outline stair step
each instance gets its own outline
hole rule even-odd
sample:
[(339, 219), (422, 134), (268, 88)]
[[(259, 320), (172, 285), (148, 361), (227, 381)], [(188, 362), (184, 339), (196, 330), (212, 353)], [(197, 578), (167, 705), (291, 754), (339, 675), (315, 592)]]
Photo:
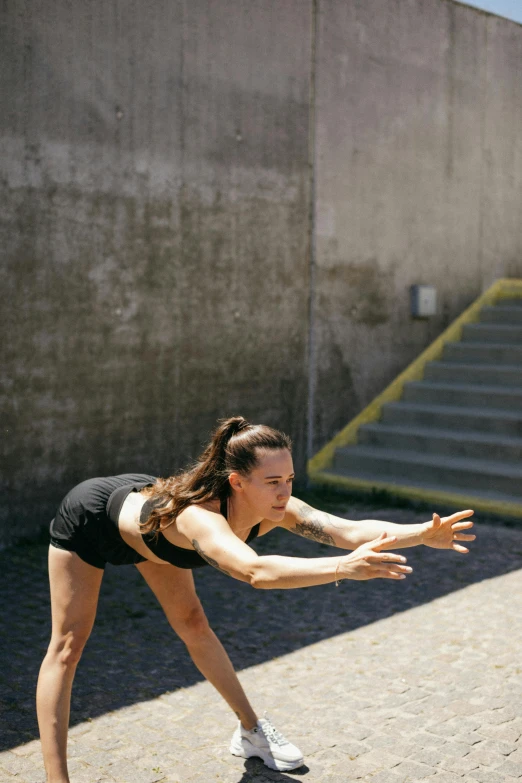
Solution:
[(481, 342), (512, 343), (522, 345), (522, 325), (518, 326), (512, 325), (501, 325), (477, 323), (463, 325), (462, 336), (464, 342), (471, 342), (476, 341)]
[(483, 363), (471, 364), (454, 362), (432, 361), (427, 364), (425, 368), (424, 380), (440, 382), (449, 381), (465, 377), (467, 382), (478, 385), (484, 384), (488, 385), (522, 387), (522, 366), (502, 364), (487, 364)]
[(333, 468), (336, 473), (347, 475), (365, 473), (370, 474), (378, 479), (382, 473), (392, 477), (397, 482), (407, 483), (408, 479), (423, 482), (432, 482), (450, 489), (465, 491), (476, 489), (491, 490), (518, 497), (522, 500), (522, 466), (493, 460), (464, 458), (441, 455), (428, 455), (410, 451), (382, 449), (363, 446), (352, 446), (338, 449), (335, 454)]
[(501, 307), (505, 306), (512, 307), (518, 307), (522, 308), (522, 298), (503, 298), (498, 300), (496, 305)]
[(358, 445), (405, 451), (413, 451), (425, 454), (444, 454), (450, 456), (470, 458), (485, 455), (490, 459), (496, 461), (522, 461), (522, 438), (506, 437), (499, 437), (489, 434), (425, 427), (405, 427), (387, 425), (380, 422), (361, 425), (358, 431)]
[(480, 312), (480, 323), (497, 324), (518, 324), (522, 325), (522, 306), (497, 305), (495, 306), (487, 307), (483, 307)]
[(494, 433), (500, 436), (517, 437), (522, 437), (522, 413), (482, 407), (475, 408), (458, 406), (408, 403), (399, 401), (385, 404), (382, 409), (382, 423), (405, 426), (438, 427), (445, 429), (453, 429), (486, 433)]
[(522, 411), (522, 388), (479, 385), (474, 384), (433, 382), (426, 380), (405, 384), (402, 398), (405, 402), (424, 403), (442, 405), (481, 407), (490, 406), (494, 408)]
[[(425, 495), (429, 497), (429, 493), (444, 494), (451, 493), (464, 495), (468, 504), (468, 501), (473, 508), (472, 498), (479, 500), (493, 502), (497, 504), (508, 504), (522, 507), (522, 501), (520, 496), (511, 495), (494, 490), (476, 489), (471, 490), (451, 487), (430, 481), (417, 481), (410, 478), (404, 481), (398, 481), (396, 477), (382, 472), (378, 475), (361, 471), (357, 472), (353, 471), (348, 478), (368, 482), (378, 489), (380, 485), (384, 485), (407, 489), (422, 490)], [(321, 474), (326, 478), (347, 478), (346, 474), (331, 468)]]
[(449, 362), (453, 361), (457, 362), (499, 364), (507, 364), (511, 366), (518, 365), (522, 365), (522, 347), (514, 344), (483, 342), (469, 342), (457, 342), (447, 343), (444, 348), (442, 359)]

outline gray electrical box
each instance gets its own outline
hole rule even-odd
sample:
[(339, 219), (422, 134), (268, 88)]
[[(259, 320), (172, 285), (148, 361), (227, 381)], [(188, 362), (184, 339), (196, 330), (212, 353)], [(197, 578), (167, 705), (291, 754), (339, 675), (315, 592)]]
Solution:
[(428, 285), (413, 285), (411, 288), (411, 316), (418, 318), (426, 318), (436, 314), (436, 290), (434, 286)]

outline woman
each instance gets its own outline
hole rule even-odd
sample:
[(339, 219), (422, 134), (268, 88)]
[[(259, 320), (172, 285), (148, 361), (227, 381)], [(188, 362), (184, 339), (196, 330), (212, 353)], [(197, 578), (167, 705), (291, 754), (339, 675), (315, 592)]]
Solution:
[[(48, 783), (69, 783), (66, 748), (72, 683), (75, 670), (93, 625), (105, 563), (135, 564), (161, 604), (173, 629), (183, 639), (196, 666), (221, 694), (240, 720), (229, 747), (233, 754), (246, 758), (257, 755), (273, 770), (292, 770), (303, 764), (302, 754), (265, 719), (258, 719), (241, 686), (225, 650), (209, 626), (195, 590), (191, 569), (209, 564), (228, 575), (260, 589), (307, 587), (349, 579), (360, 580), (378, 578), (401, 580), (411, 571), (404, 557), (386, 550), (423, 544), (464, 553), (468, 551), (461, 543), (476, 538), (462, 532), (474, 524), (466, 519), (474, 512), (463, 511), (441, 520), (435, 513), (431, 522), (404, 526), (370, 519), (358, 523), (315, 510), (292, 496), (293, 467), (289, 437), (264, 425), (252, 425), (239, 416), (221, 422), (196, 466), (168, 480), (140, 474), (93, 479), (76, 486), (63, 500), (51, 525), (49, 560), (52, 613), (52, 638), (40, 672), (37, 693), (37, 711)], [(310, 539), (354, 552), (332, 557), (306, 558), (258, 555), (247, 543), (278, 526)]]

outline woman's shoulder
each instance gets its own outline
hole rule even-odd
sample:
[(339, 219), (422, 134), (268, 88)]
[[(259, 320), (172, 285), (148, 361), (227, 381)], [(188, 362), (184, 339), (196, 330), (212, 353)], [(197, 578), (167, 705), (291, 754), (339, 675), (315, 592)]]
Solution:
[(192, 533), (196, 530), (202, 531), (204, 529), (216, 531), (220, 530), (224, 531), (228, 526), (228, 524), (221, 514), (219, 500), (213, 501), (213, 500), (202, 503), (192, 504), (183, 509), (178, 515), (176, 519), (176, 526), (179, 531), (190, 538)]
[(217, 498), (216, 500), (211, 500), (200, 503), (187, 505), (178, 515), (178, 519), (185, 517), (203, 517), (209, 514), (214, 515), (221, 515), (221, 507), (220, 502)]
[(215, 499), (199, 504), (193, 504), (188, 508), (198, 508), (215, 513), (220, 513), (220, 503), (219, 499)]

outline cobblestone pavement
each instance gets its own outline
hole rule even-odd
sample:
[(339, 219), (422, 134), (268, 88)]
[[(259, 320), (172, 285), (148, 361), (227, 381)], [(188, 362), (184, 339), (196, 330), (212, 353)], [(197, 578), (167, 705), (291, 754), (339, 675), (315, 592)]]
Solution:
[[(469, 557), (419, 547), (407, 553), (414, 574), (402, 582), (351, 582), (299, 590), (256, 591), (209, 568), (196, 573), (197, 587), (212, 624), (228, 650), (256, 709), (267, 710), (277, 727), (304, 750), (306, 765), (292, 774), (271, 772), (256, 759), (245, 761), (227, 753), (235, 719), (215, 692), (198, 674), (134, 567), (107, 568), (96, 626), (79, 668), (74, 689), (70, 737), (71, 783), (173, 783), (182, 782), (263, 783), (278, 781), (394, 783), (431, 780), (441, 783), (506, 783), (522, 779), (522, 530), (478, 519), (478, 538)], [(44, 779), (34, 712), (34, 685), (50, 632), (45, 544), (31, 544), (0, 553), (3, 588), (0, 666), (0, 782), (41, 783)], [(257, 551), (312, 556), (334, 551), (278, 530), (256, 544)], [(342, 510), (349, 518), (379, 518), (408, 522), (427, 519), (426, 512), (372, 507), (353, 503)]]

